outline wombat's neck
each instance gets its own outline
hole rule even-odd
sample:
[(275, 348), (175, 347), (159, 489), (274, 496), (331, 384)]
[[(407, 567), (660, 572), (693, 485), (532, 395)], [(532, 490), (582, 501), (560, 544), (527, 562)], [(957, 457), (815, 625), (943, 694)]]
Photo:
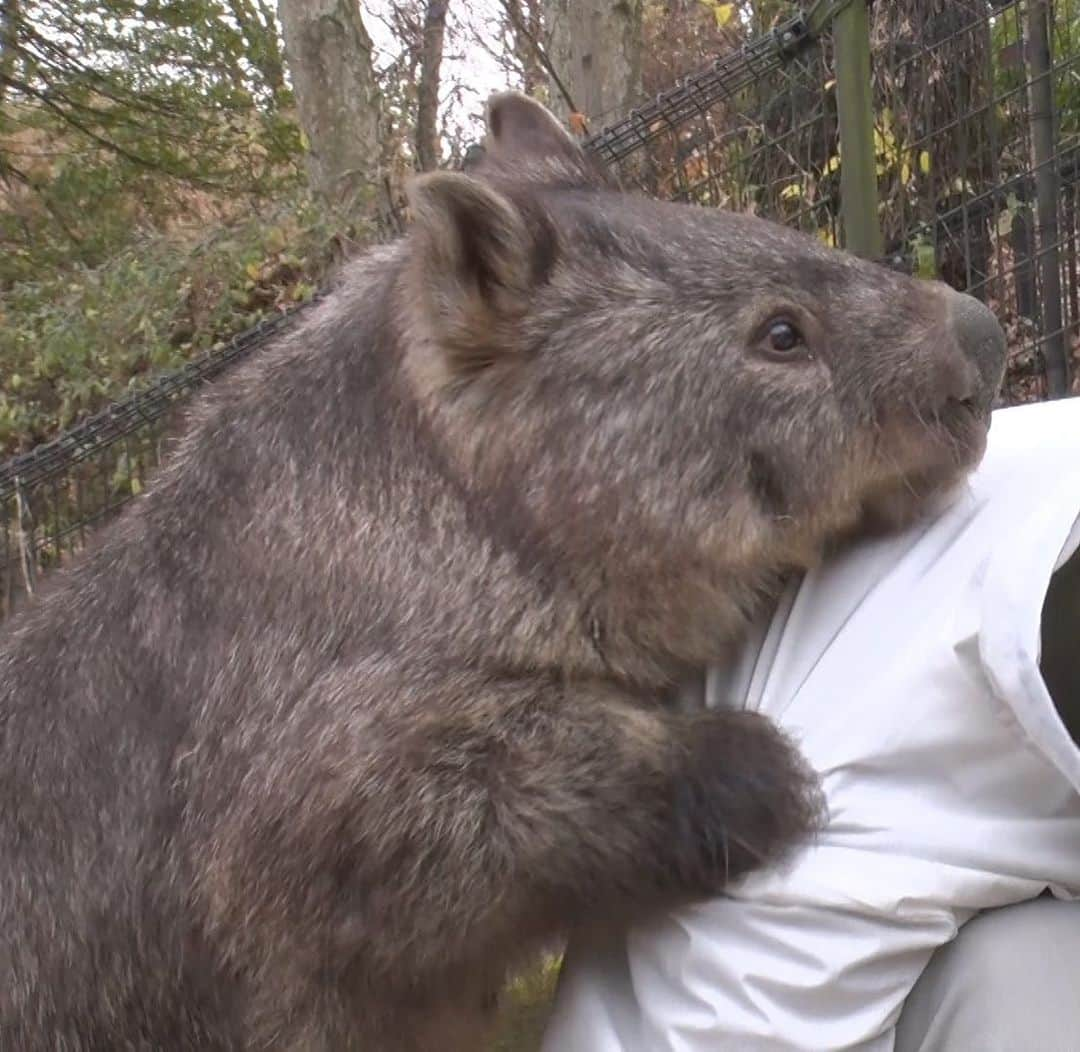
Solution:
[[(644, 527), (637, 543), (625, 536), (615, 547), (601, 530), (582, 529), (573, 541), (537, 518), (536, 508), (526, 507), (521, 482), (504, 471), (478, 472), (470, 439), (451, 433), (408, 365), (412, 342), (407, 309), (394, 282), (388, 321), (371, 352), (388, 364), (389, 373), (357, 409), (377, 420), (378, 444), (368, 446), (356, 468), (366, 549), (374, 558), (364, 571), (380, 580), (379, 597), (392, 607), (395, 631), (407, 634), (411, 644), (471, 663), (507, 670), (547, 669), (569, 676), (605, 676), (649, 686), (670, 685), (687, 672), (727, 656), (755, 614), (778, 589), (779, 573), (768, 572), (765, 557), (724, 566), (696, 551), (678, 551), (650, 540)], [(391, 489), (364, 485), (371, 478), (392, 481)], [(501, 436), (480, 435), (477, 446)], [(370, 578), (361, 587), (372, 596)], [(342, 557), (355, 565), (354, 553)]]
[(650, 543), (643, 530), (639, 544), (623, 543), (616, 554), (602, 542), (571, 545), (545, 528), (524, 505), (520, 489), (513, 481), (480, 483), (453, 463), (420, 409), (415, 417), (404, 411), (401, 423), (410, 432), (389, 445), (412, 453), (397, 475), (409, 488), (382, 517), (377, 528), (388, 546), (397, 538), (411, 537), (412, 563), (403, 571), (401, 599), (408, 601), (417, 638), (469, 662), (507, 669), (551, 669), (569, 676), (603, 676), (647, 686), (668, 686), (692, 669), (725, 658), (765, 602), (779, 590), (780, 574), (762, 571), (768, 560), (754, 561), (755, 570), (717, 564), (704, 555)]
[(647, 687), (669, 687), (688, 672), (727, 657), (753, 617), (779, 588), (778, 577), (760, 574), (752, 578), (708, 571), (704, 566), (656, 557), (642, 558), (638, 565), (560, 562), (554, 552), (523, 530), (497, 496), (466, 493), (442, 475), (416, 479), (417, 488), (377, 530), (386, 551), (411, 536), (409, 565), (401, 565), (394, 603), (406, 613), (399, 625), (418, 646), (452, 659), (508, 672), (546, 670), (569, 677), (603, 677)]
[(743, 639), (752, 620), (780, 592), (781, 574), (738, 572), (709, 567), (692, 559), (683, 561), (643, 557), (639, 566), (623, 565), (616, 576), (608, 573), (594, 595), (588, 611), (595, 646), (611, 669), (629, 678), (661, 681), (727, 658)]

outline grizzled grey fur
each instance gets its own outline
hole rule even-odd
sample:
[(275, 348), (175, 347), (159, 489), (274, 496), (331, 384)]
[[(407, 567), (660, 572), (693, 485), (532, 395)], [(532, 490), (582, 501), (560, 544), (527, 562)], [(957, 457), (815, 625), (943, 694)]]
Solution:
[(361, 259), (309, 321), (199, 399), (177, 452), (147, 492), (5, 630), (0, 646), (0, 1026), (2, 1048), (30, 1052), (130, 1050), (444, 1052), (480, 1049), (502, 979), (557, 933), (580, 924), (618, 922), (685, 899), (722, 893), (731, 879), (774, 861), (814, 831), (820, 808), (816, 780), (784, 737), (753, 713), (679, 711), (667, 701), (683, 672), (721, 657), (785, 572), (812, 564), (829, 542), (872, 520), (903, 522), (962, 479), (984, 450), (988, 406), (1002, 370), (1001, 334), (982, 307), (943, 288), (890, 273), (755, 218), (640, 200), (614, 191), (541, 107), (511, 93), (490, 101), (488, 155), (475, 173), (426, 175), (411, 186), (415, 225), (407, 238)]

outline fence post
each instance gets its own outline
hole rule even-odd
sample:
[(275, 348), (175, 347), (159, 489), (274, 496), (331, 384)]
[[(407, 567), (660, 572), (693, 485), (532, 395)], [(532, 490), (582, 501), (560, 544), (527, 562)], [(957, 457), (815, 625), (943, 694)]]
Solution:
[(1041, 300), (1040, 321), (1048, 397), (1063, 398), (1069, 390), (1069, 365), (1063, 328), (1058, 215), (1060, 180), (1056, 155), (1052, 73), (1051, 35), (1049, 31), (1049, 3), (1045, 0), (1028, 0), (1028, 25), (1029, 101), (1033, 162), (1035, 174), (1037, 221), (1036, 228)]
[(883, 241), (878, 213), (877, 178), (874, 139), (874, 120), (868, 6), (866, 0), (852, 0), (835, 15), (833, 29), (841, 159), (841, 213), (844, 247), (862, 257), (879, 258), (884, 254)]

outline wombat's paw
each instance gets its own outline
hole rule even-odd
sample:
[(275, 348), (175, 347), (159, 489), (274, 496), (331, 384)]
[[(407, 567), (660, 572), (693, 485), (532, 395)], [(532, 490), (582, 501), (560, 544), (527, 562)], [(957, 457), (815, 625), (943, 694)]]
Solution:
[(778, 861), (787, 851), (806, 839), (824, 823), (824, 801), (817, 777), (787, 738), (768, 719), (752, 713), (727, 711), (696, 715), (686, 720), (682, 769), (675, 776), (676, 877), (688, 891), (714, 893), (749, 871)]

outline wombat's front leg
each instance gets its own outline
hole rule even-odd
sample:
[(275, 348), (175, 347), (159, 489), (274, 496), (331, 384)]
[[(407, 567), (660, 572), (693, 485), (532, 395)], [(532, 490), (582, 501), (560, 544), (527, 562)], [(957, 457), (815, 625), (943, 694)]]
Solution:
[[(818, 803), (813, 779), (771, 723), (750, 713), (680, 713), (636, 700), (604, 684), (567, 683), (551, 678), (500, 680), (460, 670), (388, 677), (384, 691), (369, 670), (352, 669), (321, 683), (289, 722), (301, 730), (294, 741), (276, 743), (275, 769), (288, 772), (246, 800), (221, 849), (241, 867), (229, 882), (236, 921), (265, 947), (264, 930), (281, 946), (281, 978), (266, 987), (260, 1030), (280, 1035), (293, 1028), (327, 1034), (326, 1047), (352, 1048), (352, 1025), (364, 1030), (358, 1046), (375, 1052), (429, 1047), (426, 1029), (434, 1019), (481, 1012), (510, 969), (544, 942), (572, 927), (602, 919), (637, 918), (661, 904), (718, 893), (729, 880), (774, 859), (816, 825)], [(431, 1039), (446, 1052), (450, 1024), (438, 1024)], [(472, 1024), (459, 1018), (453, 1028), (469, 1033)]]
[(487, 848), (497, 851), (513, 878), (514, 898), (501, 897), (510, 931), (526, 932), (539, 920), (562, 928), (601, 919), (632, 919), (659, 905), (715, 894), (749, 870), (771, 863), (816, 825), (820, 803), (814, 780), (791, 746), (766, 719), (751, 713), (719, 712), (677, 713), (660, 706), (647, 706), (609, 690), (568, 685), (543, 698), (523, 699), (506, 712), (501, 730), (505, 774), (491, 785), (490, 803), (502, 817)]
[(407, 711), (399, 702), (366, 782), (365, 837), (376, 838), (356, 864), (369, 897), (355, 904), (349, 929), (378, 960), (376, 970), (412, 992), (413, 1020), (418, 1002), (410, 983), (421, 977), (435, 1004), (447, 995), (462, 1006), (477, 1002), (477, 987), (496, 987), (524, 953), (567, 928), (601, 919), (636, 918), (661, 904), (719, 893), (728, 881), (771, 861), (815, 827), (819, 805), (814, 780), (772, 724), (754, 714), (726, 712), (685, 714), (642, 704), (606, 686), (550, 682), (452, 683), (447, 694)]

